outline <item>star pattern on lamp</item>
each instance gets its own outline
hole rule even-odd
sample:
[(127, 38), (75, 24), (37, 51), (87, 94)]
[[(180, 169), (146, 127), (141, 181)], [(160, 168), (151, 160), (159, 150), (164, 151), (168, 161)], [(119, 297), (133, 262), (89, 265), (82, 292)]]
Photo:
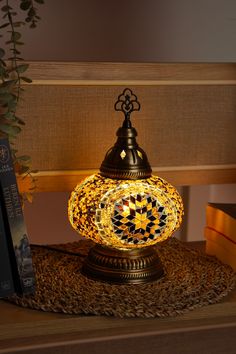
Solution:
[(140, 243), (144, 243), (150, 240), (154, 240), (161, 234), (161, 230), (165, 227), (167, 215), (166, 216), (164, 207), (160, 205), (155, 197), (145, 193), (139, 193), (135, 195), (130, 195), (122, 198), (115, 203), (114, 212), (112, 219), (113, 228), (116, 235), (124, 242), (137, 244)]

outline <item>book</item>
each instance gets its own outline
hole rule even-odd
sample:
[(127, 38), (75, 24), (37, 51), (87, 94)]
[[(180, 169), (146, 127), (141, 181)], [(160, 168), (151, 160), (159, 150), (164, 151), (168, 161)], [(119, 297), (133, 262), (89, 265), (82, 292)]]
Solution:
[(223, 235), (236, 242), (236, 204), (220, 203), (210, 203), (207, 205), (206, 212), (206, 226), (211, 229), (223, 234)]
[(2, 212), (1, 203), (0, 206), (0, 298), (2, 297), (6, 297), (14, 294), (15, 290), (13, 280), (12, 273), (12, 269), (9, 254), (6, 234), (4, 226), (4, 222)]
[(208, 255), (212, 255), (217, 257), (218, 259), (224, 263), (230, 265), (236, 272), (236, 242), (233, 241), (229, 238), (225, 236), (221, 233), (219, 233), (211, 228), (206, 227), (205, 226), (204, 235), (206, 239), (206, 252)]
[(230, 254), (229, 252), (219, 245), (213, 241), (209, 240), (208, 240), (206, 244), (206, 254), (211, 255), (209, 256), (214, 256), (219, 259), (222, 263), (227, 264), (232, 267), (235, 272), (236, 272), (236, 260), (235, 255)]
[(9, 256), (11, 264), (12, 273), (15, 291), (19, 294), (29, 294), (34, 292), (35, 286), (35, 280), (29, 242), (20, 199), (16, 178), (14, 171), (10, 148), (8, 140), (4, 138), (0, 138), (0, 197), (3, 219), (3, 224), (7, 240)]
[(206, 239), (209, 239), (215, 242), (218, 242), (221, 246), (226, 248), (229, 252), (234, 253), (236, 258), (236, 242), (232, 240), (228, 237), (226, 236), (222, 233), (220, 233), (210, 228), (206, 227), (205, 226), (204, 234)]

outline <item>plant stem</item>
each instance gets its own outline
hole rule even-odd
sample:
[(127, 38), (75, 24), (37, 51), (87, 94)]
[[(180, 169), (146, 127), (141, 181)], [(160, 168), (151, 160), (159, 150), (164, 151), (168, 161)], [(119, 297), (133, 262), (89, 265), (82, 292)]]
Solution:
[[(20, 89), (21, 79), (19, 74), (17, 70), (17, 63), (16, 52), (17, 50), (15, 40), (13, 40), (13, 49), (12, 47), (13, 54), (12, 65), (15, 72), (17, 76), (17, 80), (16, 85), (17, 83), (17, 89), (16, 102), (18, 102), (20, 97)], [(10, 24), (11, 30), (12, 39), (13, 37), (14, 39), (15, 31), (12, 19), (11, 11), (9, 9), (8, 11), (8, 19)], [(9, 2), (10, 1), (6, 0), (6, 5), (9, 6)], [(16, 112), (16, 107), (14, 110), (14, 115)]]

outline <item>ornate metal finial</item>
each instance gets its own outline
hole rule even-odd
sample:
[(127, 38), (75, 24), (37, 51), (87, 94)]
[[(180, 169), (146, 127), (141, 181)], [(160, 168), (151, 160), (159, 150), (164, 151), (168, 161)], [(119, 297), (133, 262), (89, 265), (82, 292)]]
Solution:
[(138, 101), (137, 96), (133, 93), (131, 89), (127, 88), (125, 89), (124, 89), (123, 93), (118, 96), (118, 99), (114, 106), (115, 110), (117, 111), (121, 111), (123, 112), (125, 116), (125, 120), (123, 124), (124, 127), (131, 127), (130, 114), (134, 111), (139, 111), (140, 109), (140, 104)]
[(109, 149), (101, 165), (100, 170), (101, 175), (105, 177), (119, 179), (144, 179), (150, 177), (152, 171), (146, 154), (142, 148), (138, 144), (136, 140), (137, 133), (135, 128), (131, 126), (130, 115), (133, 111), (140, 111), (140, 104), (137, 99), (137, 97), (128, 87), (118, 97), (118, 101), (116, 102), (114, 107), (116, 111), (121, 111), (125, 114), (125, 119), (122, 126), (117, 131), (117, 140), (113, 147)]

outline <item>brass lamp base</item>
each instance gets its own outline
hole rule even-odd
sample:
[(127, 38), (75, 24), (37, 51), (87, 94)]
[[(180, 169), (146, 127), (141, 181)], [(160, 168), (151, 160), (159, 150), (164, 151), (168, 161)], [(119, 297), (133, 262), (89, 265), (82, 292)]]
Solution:
[(137, 284), (149, 282), (156, 280), (162, 277), (164, 273), (160, 260), (154, 247), (150, 247), (139, 249), (123, 251), (106, 247), (99, 245), (95, 245), (90, 251), (84, 262), (82, 269), (82, 273), (88, 277), (96, 280), (120, 284)]

